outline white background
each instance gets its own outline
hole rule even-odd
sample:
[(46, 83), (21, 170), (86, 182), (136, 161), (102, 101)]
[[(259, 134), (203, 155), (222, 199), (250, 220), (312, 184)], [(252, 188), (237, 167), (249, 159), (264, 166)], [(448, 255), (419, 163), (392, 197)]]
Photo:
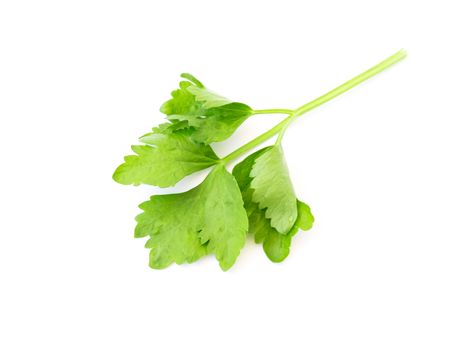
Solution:
[[(0, 4), (0, 141), (1, 151), (0, 290), (0, 349), (11, 349), (472, 349), (472, 190), (471, 23), (468, 1), (201, 1), (11, 1)], [(149, 269), (144, 241), (132, 238), (137, 205), (152, 194), (168, 192), (153, 187), (125, 187), (114, 183), (110, 177), (137, 138), (164, 120), (158, 109), (178, 83), (180, 72), (192, 72), (211, 89), (256, 108), (296, 108), (382, 60), (404, 46), (410, 54), (406, 60), (359, 87), (301, 118), (288, 131), (283, 144), (298, 197), (310, 204), (317, 220), (313, 230), (295, 236), (290, 257), (282, 264), (272, 264), (259, 247), (249, 241), (233, 269), (223, 274), (214, 258), (161, 271)], [(229, 140), (214, 147), (221, 156), (274, 125), (281, 117), (264, 115), (252, 118)], [(204, 177), (204, 173), (186, 180), (172, 191), (189, 189)]]

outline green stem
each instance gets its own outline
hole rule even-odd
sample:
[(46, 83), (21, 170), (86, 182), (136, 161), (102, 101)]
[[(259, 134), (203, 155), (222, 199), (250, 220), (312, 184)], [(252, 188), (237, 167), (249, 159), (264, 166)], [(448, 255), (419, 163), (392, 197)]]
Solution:
[(283, 128), (286, 123), (290, 122), (290, 117), (288, 117), (271, 129), (260, 135), (254, 139), (232, 152), (222, 159), (222, 163), (226, 163), (240, 156), (246, 152), (257, 146), (279, 133), (279, 131)]
[(383, 61), (362, 73), (348, 81), (325, 94), (310, 102), (296, 109), (295, 112), (296, 115), (301, 115), (325, 103), (347, 91), (358, 85), (368, 79), (374, 76), (400, 61), (406, 57), (406, 50), (400, 50), (400, 51), (389, 57)]
[(406, 57), (406, 52), (403, 50), (400, 51), (389, 57), (383, 61), (348, 81), (325, 94), (307, 103), (293, 111), (284, 109), (262, 110), (256, 111), (254, 112), (263, 112), (254, 114), (278, 113), (289, 114), (289, 116), (271, 129), (255, 138), (226, 156), (221, 161), (225, 164), (264, 142), (274, 136), (278, 134), (277, 144), (280, 144), (285, 131), (294, 119), (323, 104), (351, 89), (359, 84), (383, 71)]
[(295, 111), (288, 109), (265, 109), (263, 110), (254, 110), (254, 115), (261, 114), (291, 114)]

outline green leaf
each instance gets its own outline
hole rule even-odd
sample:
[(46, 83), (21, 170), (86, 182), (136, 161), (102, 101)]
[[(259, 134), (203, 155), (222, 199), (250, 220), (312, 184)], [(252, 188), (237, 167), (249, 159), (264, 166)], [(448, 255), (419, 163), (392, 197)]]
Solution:
[(220, 142), (230, 137), (234, 132), (253, 112), (247, 105), (240, 103), (231, 103), (220, 107), (208, 109), (205, 113), (205, 118), (198, 118), (198, 122), (194, 123), (195, 130), (192, 134), (192, 138), (197, 141), (205, 143)]
[(174, 262), (178, 264), (190, 263), (208, 253), (214, 253), (223, 270), (229, 269), (234, 263), (244, 245), (248, 226), (248, 221), (240, 191), (234, 177), (222, 166), (216, 166), (200, 185), (187, 192), (176, 194), (151, 196), (150, 201), (144, 203), (139, 207), (145, 211), (136, 218), (138, 223), (135, 230), (135, 237), (151, 236), (146, 246), (151, 249), (150, 258), (150, 266), (158, 269), (167, 267)]
[(190, 86), (186, 89), (195, 96), (195, 100), (202, 103), (203, 107), (207, 109), (223, 106), (232, 103), (232, 101), (222, 96), (221, 96), (214, 92), (203, 87), (195, 86)]
[(305, 203), (298, 200), (297, 203), (298, 214), (296, 223), (294, 224), (304, 231), (307, 231), (311, 229), (313, 225), (314, 221), (314, 217), (309, 206)]
[(282, 262), (289, 254), (292, 237), (297, 233), (299, 229), (305, 230), (309, 230), (312, 226), (314, 219), (312, 214), (308, 205), (302, 202), (297, 200), (297, 218), (287, 234), (282, 234), (272, 227), (270, 220), (266, 218), (266, 209), (260, 209), (256, 203), (254, 203), (252, 198), (254, 191), (251, 187), (252, 178), (251, 177), (251, 172), (257, 159), (270, 151), (273, 147), (267, 147), (252, 154), (240, 163), (234, 167), (233, 172), (242, 193), (247, 214), (249, 218), (249, 232), (254, 233), (255, 243), (262, 243), (265, 252), (268, 258), (274, 262)]
[(171, 123), (165, 123), (161, 124), (157, 127), (153, 128), (151, 133), (148, 133), (139, 139), (143, 142), (147, 142), (143, 138), (154, 133), (161, 134), (173, 134), (173, 133), (186, 135), (189, 136), (189, 130), (191, 127), (186, 120), (181, 122)]
[(161, 112), (167, 115), (169, 120), (173, 123), (187, 122), (187, 127), (191, 127), (190, 134), (195, 141), (207, 143), (223, 141), (233, 134), (236, 129), (250, 116), (255, 112), (247, 105), (242, 103), (234, 102), (211, 91), (204, 87), (202, 83), (190, 74), (185, 73), (181, 75), (190, 81), (182, 81), (179, 89), (172, 92), (172, 98), (163, 104), (161, 108)]
[(281, 145), (271, 146), (271, 148), (255, 159), (250, 175), (253, 179), (251, 182), (251, 187), (254, 191), (252, 197), (254, 202), (258, 203), (259, 209), (267, 209), (265, 213), (266, 217), (270, 220), (272, 226), (279, 232), (284, 234), (288, 232), (294, 224), (297, 217), (297, 201), (285, 161)]
[(192, 82), (186, 81), (181, 81), (179, 85), (179, 89), (175, 90), (171, 94), (172, 98), (163, 104), (160, 109), (161, 112), (169, 116), (173, 115), (190, 116), (199, 116), (203, 115), (204, 111), (202, 103), (196, 101), (195, 96), (186, 89), (190, 86), (195, 86)]
[(248, 217), (249, 217), (254, 210), (258, 210), (258, 205), (252, 201), (253, 190), (250, 186), (252, 179), (250, 176), (251, 171), (255, 161), (258, 157), (271, 148), (272, 147), (267, 147), (257, 151), (246, 157), (243, 161), (239, 163), (234, 167), (232, 172), (238, 183), (244, 202), (245, 207)]
[(204, 226), (199, 232), (199, 236), (204, 243), (208, 243), (208, 248), (210, 252), (214, 252), (217, 259), (220, 263), (221, 268), (225, 270), (229, 269), (234, 263), (245, 243), (248, 226), (248, 220), (244, 208), (244, 204), (235, 178), (221, 165), (214, 170), (203, 184), (201, 201), (205, 204), (205, 209), (202, 214), (204, 222)]
[(204, 88), (204, 85), (196, 78), (191, 74), (189, 73), (182, 73), (180, 76), (183, 78), (188, 80), (192, 82), (198, 87)]
[[(312, 227), (314, 220), (314, 218), (308, 205), (300, 201), (297, 201), (297, 206), (298, 214), (297, 219), (290, 231), (286, 234), (281, 234), (271, 227), (269, 221), (265, 218), (263, 213), (256, 218), (252, 218), (249, 220), (260, 220), (252, 225), (256, 227), (255, 232), (256, 242), (262, 242), (264, 251), (269, 259), (274, 262), (281, 262), (289, 255), (291, 242), (293, 237), (297, 233), (299, 229), (306, 231)], [(253, 214), (254, 217), (259, 214)]]
[(153, 185), (163, 187), (173, 186), (187, 175), (211, 166), (217, 163), (219, 159), (210, 146), (199, 143), (194, 141), (183, 134), (173, 132), (165, 133), (166, 126), (161, 126), (164, 130), (156, 128), (150, 133), (143, 136), (140, 140), (147, 145), (132, 146), (132, 150), (137, 154), (124, 157), (125, 162), (118, 167), (112, 177), (116, 182), (127, 185), (132, 184), (136, 185), (143, 184)]

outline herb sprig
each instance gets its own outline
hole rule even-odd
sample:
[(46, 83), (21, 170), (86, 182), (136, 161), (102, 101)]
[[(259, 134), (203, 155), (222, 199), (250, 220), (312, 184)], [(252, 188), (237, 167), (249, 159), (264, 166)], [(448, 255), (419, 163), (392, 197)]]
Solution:
[[(221, 268), (226, 271), (234, 264), (245, 242), (248, 232), (254, 234), (255, 242), (262, 244), (267, 257), (274, 262), (281, 262), (288, 256), (292, 238), (300, 230), (308, 230), (313, 226), (314, 218), (308, 205), (297, 198), (285, 161), (282, 144), (285, 131), (295, 119), (345, 92), (391, 66), (406, 57), (406, 52), (401, 50), (373, 67), (334, 89), (296, 109), (273, 109), (255, 110), (245, 104), (232, 101), (211, 91), (192, 75), (184, 73), (178, 89), (172, 92), (172, 98), (162, 105), (161, 112), (165, 114), (168, 122), (159, 125), (140, 138), (141, 145), (132, 146), (134, 155), (126, 156), (124, 163), (117, 168), (113, 175), (114, 181), (127, 185), (145, 184), (162, 187), (173, 186), (185, 177), (200, 170), (212, 167), (211, 171), (202, 183), (188, 192), (153, 196), (139, 207), (144, 211), (136, 217), (135, 237), (149, 237), (145, 247), (150, 248), (150, 267), (160, 269), (175, 263), (180, 264), (193, 262), (206, 255), (213, 254), (219, 262)], [(286, 118), (274, 127), (222, 158), (217, 157), (210, 144), (226, 140), (247, 118), (258, 114), (286, 114)], [(276, 135), (275, 143), (250, 155), (234, 167), (231, 174), (227, 169), (228, 164)]]

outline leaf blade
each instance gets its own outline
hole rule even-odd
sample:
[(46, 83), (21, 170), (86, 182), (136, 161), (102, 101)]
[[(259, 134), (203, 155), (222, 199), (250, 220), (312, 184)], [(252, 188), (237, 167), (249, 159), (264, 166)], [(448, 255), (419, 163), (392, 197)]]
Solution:
[(299, 229), (308, 230), (313, 226), (314, 218), (308, 205), (298, 200), (297, 201), (297, 218), (295, 222), (288, 233), (282, 234), (272, 227), (269, 219), (266, 218), (265, 209), (260, 209), (258, 205), (254, 203), (252, 198), (254, 190), (251, 187), (251, 171), (257, 159), (271, 149), (271, 147), (267, 147), (256, 152), (250, 155), (233, 168), (233, 174), (237, 181), (243, 196), (245, 206), (249, 221), (249, 232), (254, 234), (255, 242), (263, 245), (264, 252), (271, 261), (277, 263), (282, 261), (289, 255), (292, 238), (297, 233)]
[(248, 224), (240, 192), (234, 177), (222, 166), (216, 166), (202, 183), (190, 191), (176, 194), (152, 196), (150, 200), (140, 205), (144, 212), (136, 217), (137, 223), (134, 236), (139, 237), (151, 236), (146, 246), (151, 249), (150, 256), (150, 266), (154, 268), (164, 268), (173, 263), (190, 263), (209, 253), (214, 253), (224, 271), (228, 270), (234, 263), (245, 242)]
[(170, 133), (162, 133), (157, 130), (140, 138), (147, 144), (143, 145), (132, 146), (132, 149), (136, 154), (125, 157), (125, 162), (116, 169), (113, 175), (113, 179), (120, 184), (131, 185), (147, 184), (162, 187), (167, 187), (172, 186), (188, 175), (211, 166), (217, 163), (219, 159), (210, 146), (201, 144), (194, 141), (182, 134)]
[(250, 186), (254, 190), (253, 195), (253, 201), (258, 203), (260, 209), (266, 209), (265, 215), (271, 221), (271, 225), (279, 232), (284, 234), (288, 232), (295, 222), (297, 217), (297, 209), (296, 198), (284, 157), (282, 149), (280, 145), (276, 145), (256, 159), (252, 168), (250, 175), (253, 179)]
[(180, 81), (179, 89), (172, 91), (172, 98), (164, 103), (161, 107), (161, 112), (167, 115), (167, 119), (173, 123), (182, 122), (187, 122), (189, 127), (192, 127), (190, 134), (193, 139), (206, 144), (223, 141), (232, 135), (237, 128), (249, 117), (254, 114), (252, 108), (245, 104), (229, 100), (204, 87), (200, 81), (188, 73), (184, 73), (182, 76), (190, 81)]

